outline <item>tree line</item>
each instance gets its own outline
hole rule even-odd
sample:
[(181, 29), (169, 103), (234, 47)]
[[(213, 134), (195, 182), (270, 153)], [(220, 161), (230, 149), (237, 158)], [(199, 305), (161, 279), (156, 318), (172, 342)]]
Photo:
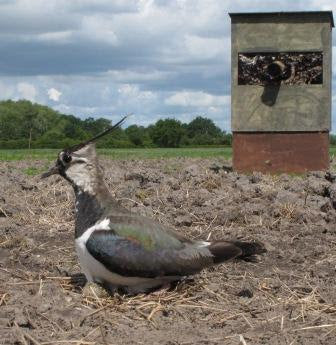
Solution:
[[(0, 102), (0, 149), (41, 148), (65, 148), (96, 135), (111, 125), (111, 121), (104, 118), (91, 118), (81, 119), (72, 115), (66, 115), (52, 109), (52, 108), (25, 100), (14, 101), (8, 100)], [(222, 145), (231, 145), (232, 138), (231, 134), (221, 130), (212, 120), (202, 116), (198, 116), (189, 123), (183, 123), (173, 118), (163, 119), (147, 127), (135, 125), (131, 125), (125, 129), (119, 128), (111, 135), (104, 137), (97, 143), (98, 147), (111, 148), (154, 147), (172, 147)]]
[[(111, 125), (111, 121), (104, 118), (91, 118), (81, 119), (72, 115), (66, 115), (52, 109), (52, 108), (25, 100), (14, 101), (13, 100), (0, 101), (0, 149), (43, 148), (65, 148), (98, 134)], [(183, 123), (173, 118), (163, 119), (147, 127), (135, 125), (131, 125), (125, 129), (119, 128), (111, 135), (104, 137), (97, 143), (98, 147), (107, 148), (160, 147), (174, 147), (222, 145), (230, 146), (232, 141), (232, 135), (221, 130), (212, 120), (202, 116), (198, 116), (189, 123)], [(330, 144), (336, 147), (336, 135), (330, 134)]]

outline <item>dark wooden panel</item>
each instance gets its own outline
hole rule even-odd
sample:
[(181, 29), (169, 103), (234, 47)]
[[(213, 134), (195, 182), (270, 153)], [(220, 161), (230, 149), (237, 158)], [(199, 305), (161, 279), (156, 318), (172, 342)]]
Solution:
[(313, 132), (269, 133), (249, 133), (233, 132), (233, 166), (236, 171), (241, 172), (252, 172), (254, 171), (276, 173), (282, 172), (293, 173), (302, 173), (308, 171), (325, 170), (329, 169), (329, 132)]

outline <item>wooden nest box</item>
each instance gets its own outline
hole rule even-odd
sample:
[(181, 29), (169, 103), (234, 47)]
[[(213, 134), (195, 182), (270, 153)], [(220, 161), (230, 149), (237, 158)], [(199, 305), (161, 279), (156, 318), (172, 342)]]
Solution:
[(231, 86), (232, 94), (231, 109), (233, 140), (233, 168), (240, 172), (250, 172), (255, 171), (275, 173), (281, 172), (294, 173), (316, 170), (327, 170), (329, 166), (329, 132), (331, 128), (332, 34), (333, 16), (331, 11), (313, 12), (240, 13), (230, 13), (231, 20), (232, 54)]

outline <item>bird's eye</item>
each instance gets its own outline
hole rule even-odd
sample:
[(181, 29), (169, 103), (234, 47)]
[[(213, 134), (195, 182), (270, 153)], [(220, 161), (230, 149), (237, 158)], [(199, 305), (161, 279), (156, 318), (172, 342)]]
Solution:
[(72, 159), (71, 155), (70, 155), (66, 153), (64, 153), (62, 157), (62, 160), (66, 163), (72, 162), (71, 161)]

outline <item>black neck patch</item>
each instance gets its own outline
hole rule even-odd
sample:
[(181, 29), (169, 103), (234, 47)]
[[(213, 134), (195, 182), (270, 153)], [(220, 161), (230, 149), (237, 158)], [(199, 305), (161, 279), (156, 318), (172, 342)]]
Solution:
[(104, 212), (104, 209), (95, 196), (83, 191), (75, 190), (76, 198), (76, 208), (75, 231), (75, 237), (77, 238), (81, 236), (87, 229), (95, 224), (102, 216)]

